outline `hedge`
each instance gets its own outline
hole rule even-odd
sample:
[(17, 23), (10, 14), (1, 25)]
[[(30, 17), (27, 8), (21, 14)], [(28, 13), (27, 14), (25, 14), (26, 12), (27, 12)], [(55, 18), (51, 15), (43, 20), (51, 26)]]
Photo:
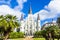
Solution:
[(34, 33), (34, 38), (42, 38), (44, 36), (41, 35), (41, 31), (38, 31)]
[(12, 39), (15, 38), (23, 38), (24, 37), (24, 33), (20, 32), (12, 32), (10, 33), (8, 38)]

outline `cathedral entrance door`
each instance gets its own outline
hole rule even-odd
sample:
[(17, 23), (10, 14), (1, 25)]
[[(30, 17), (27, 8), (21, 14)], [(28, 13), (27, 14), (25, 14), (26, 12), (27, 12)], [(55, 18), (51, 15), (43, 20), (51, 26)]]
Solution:
[(32, 30), (30, 30), (30, 36), (32, 36)]

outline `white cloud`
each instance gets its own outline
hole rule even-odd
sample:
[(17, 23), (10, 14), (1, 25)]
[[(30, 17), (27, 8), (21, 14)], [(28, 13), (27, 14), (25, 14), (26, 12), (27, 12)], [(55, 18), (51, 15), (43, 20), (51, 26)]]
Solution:
[[(23, 5), (26, 1), (27, 3), (27, 0), (16, 0), (18, 4), (18, 6), (15, 6), (14, 9), (19, 11), (23, 9)], [(6, 0), (8, 1), (4, 0), (0, 0), (0, 3), (9, 5), (10, 7), (11, 5), (11, 1), (13, 0)]]
[(0, 8), (0, 15), (4, 15), (9, 14), (17, 16), (19, 19), (22, 13), (23, 15), (23, 12), (17, 11), (13, 9), (6, 5), (1, 5)]
[(51, 1), (48, 6), (48, 7), (50, 10), (54, 10), (55, 9), (57, 13), (60, 13), (60, 0), (53, 0), (55, 1)]
[(46, 21), (42, 24), (44, 24), (48, 23), (48, 21)]
[(2, 0), (0, 0), (0, 3), (2, 3), (10, 5), (11, 0), (6, 0), (8, 1)]
[(27, 3), (27, 0), (17, 0), (18, 4), (19, 5), (14, 8), (16, 10), (22, 10), (23, 9), (23, 5), (26, 1)]
[(56, 20), (54, 20), (53, 23), (56, 23)]
[[(43, 20), (47, 18), (46, 16), (48, 16), (48, 11), (44, 10), (42, 10), (38, 12), (34, 14), (34, 15), (36, 19), (38, 15), (37, 14), (41, 15), (40, 16), (40, 20)], [(44, 19), (44, 17), (45, 17), (45, 18)]]
[[(27, 2), (27, 0), (17, 0), (18, 6), (17, 6), (13, 9), (8, 6), (12, 5), (10, 4), (12, 0), (6, 0), (8, 1), (2, 0), (0, 0), (0, 3), (4, 3), (3, 4), (2, 6), (1, 4), (0, 7), (0, 15), (4, 15), (9, 14), (14, 15), (18, 17), (20, 19), (22, 13), (24, 17), (25, 14), (21, 11), (23, 8), (23, 3)], [(8, 4), (6, 5), (4, 5), (4, 4)]]
[(39, 15), (40, 13), (40, 19), (43, 20), (50, 18), (58, 17), (57, 16), (59, 13), (60, 15), (60, 0), (53, 0), (51, 1), (50, 2), (50, 3), (44, 7), (46, 9), (41, 10), (34, 14), (35, 16), (36, 14), (35, 19), (38, 13)]

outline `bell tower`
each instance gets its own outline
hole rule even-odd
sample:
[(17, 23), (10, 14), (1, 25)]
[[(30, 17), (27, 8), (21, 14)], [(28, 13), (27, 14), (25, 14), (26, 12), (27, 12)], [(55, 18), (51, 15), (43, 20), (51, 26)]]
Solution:
[(23, 21), (23, 14), (21, 14), (21, 16), (20, 20)]
[(37, 31), (40, 31), (41, 30), (40, 21), (40, 17), (38, 13), (37, 18), (37, 26), (36, 27)]

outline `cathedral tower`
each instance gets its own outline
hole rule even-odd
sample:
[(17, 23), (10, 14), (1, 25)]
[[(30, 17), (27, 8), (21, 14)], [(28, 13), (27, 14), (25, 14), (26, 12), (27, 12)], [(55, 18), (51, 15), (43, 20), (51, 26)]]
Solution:
[(24, 28), (25, 24), (24, 26), (24, 20), (23, 19), (24, 15), (22, 13), (21, 16), (20, 21), (21, 25), (20, 23), (21, 27), (20, 25), (20, 31), (23, 32), (24, 32), (25, 29)]
[(38, 13), (37, 18), (37, 28), (36, 26), (37, 31), (40, 31), (41, 30), (40, 21), (40, 17)]
[(21, 14), (20, 22), (21, 21), (23, 21), (23, 14)]
[(29, 14), (32, 14), (32, 9), (30, 4), (29, 10)]

